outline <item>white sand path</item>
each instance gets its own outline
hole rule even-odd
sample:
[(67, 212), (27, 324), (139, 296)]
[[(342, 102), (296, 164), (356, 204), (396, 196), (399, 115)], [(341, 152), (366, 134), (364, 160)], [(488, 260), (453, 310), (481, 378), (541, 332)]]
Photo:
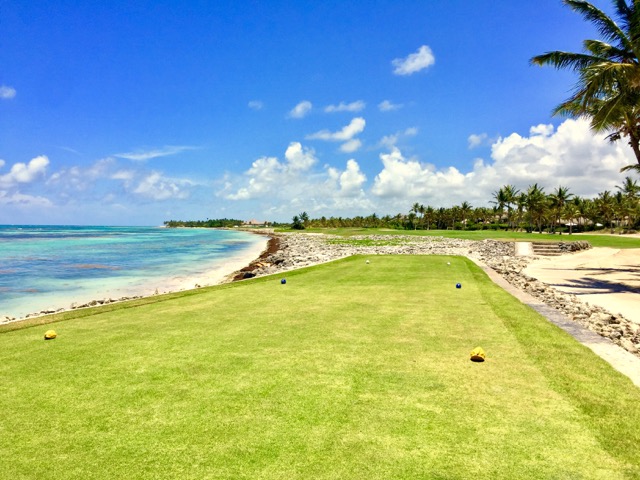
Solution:
[(598, 247), (572, 254), (535, 260), (529, 264), (523, 273), (539, 280), (558, 290), (576, 295), (581, 301), (602, 307), (614, 314), (620, 314), (632, 321), (640, 324), (640, 249), (621, 249)]

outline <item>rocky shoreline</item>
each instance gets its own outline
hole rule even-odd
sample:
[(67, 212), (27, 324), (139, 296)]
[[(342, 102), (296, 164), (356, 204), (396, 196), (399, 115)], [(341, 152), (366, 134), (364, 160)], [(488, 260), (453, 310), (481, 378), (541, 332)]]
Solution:
[[(507, 282), (556, 309), (572, 320), (606, 338), (640, 358), (640, 325), (619, 314), (612, 313), (600, 307), (581, 302), (575, 295), (563, 293), (523, 273), (524, 268), (536, 257), (515, 256), (515, 243), (492, 240), (476, 241), (438, 237), (406, 236), (390, 236), (380, 235), (344, 237), (321, 234), (275, 234), (260, 258), (234, 275), (233, 280), (237, 280), (284, 272), (302, 267), (314, 265), (358, 254), (372, 255), (393, 254), (434, 255), (460, 255), (491, 268), (501, 275)], [(564, 242), (563, 251), (570, 252), (592, 247), (586, 242)]]

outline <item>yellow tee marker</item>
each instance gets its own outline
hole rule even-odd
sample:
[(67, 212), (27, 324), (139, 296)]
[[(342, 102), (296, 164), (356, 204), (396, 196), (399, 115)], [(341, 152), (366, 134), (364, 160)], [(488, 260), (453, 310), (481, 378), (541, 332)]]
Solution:
[(471, 351), (470, 356), (471, 361), (478, 362), (484, 362), (486, 355), (484, 351), (481, 347), (477, 347)]
[(44, 339), (47, 340), (53, 339), (57, 337), (57, 333), (53, 330), (47, 330), (49, 331), (45, 332)]

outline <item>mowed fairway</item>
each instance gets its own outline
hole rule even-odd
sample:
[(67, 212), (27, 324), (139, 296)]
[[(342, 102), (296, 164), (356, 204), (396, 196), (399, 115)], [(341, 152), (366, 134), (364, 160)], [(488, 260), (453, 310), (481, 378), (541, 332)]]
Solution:
[[(464, 258), (429, 256), (360, 256), (307, 269), (166, 298), (133, 308), (112, 307), (92, 316), (0, 333), (0, 479), (159, 479), (163, 478), (294, 479), (603, 479), (640, 478), (640, 389), (563, 332), (495, 286), (478, 267)], [(471, 363), (468, 352), (481, 345), (488, 354), (485, 363)], [(56, 340), (42, 340), (48, 327), (59, 332)]]

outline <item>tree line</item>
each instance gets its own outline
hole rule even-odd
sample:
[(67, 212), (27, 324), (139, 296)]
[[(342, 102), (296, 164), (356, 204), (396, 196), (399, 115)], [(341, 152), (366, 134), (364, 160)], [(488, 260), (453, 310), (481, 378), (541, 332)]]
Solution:
[(222, 218), (224, 219), (191, 220), (187, 221), (177, 220), (172, 220), (164, 221), (165, 227), (170, 228), (186, 227), (195, 228), (230, 228), (244, 224), (242, 220)]
[(593, 198), (585, 198), (571, 193), (569, 188), (560, 186), (548, 193), (536, 183), (521, 191), (512, 185), (504, 185), (492, 194), (491, 207), (474, 207), (467, 201), (455, 206), (438, 208), (415, 202), (407, 213), (379, 216), (375, 213), (368, 216), (310, 218), (306, 212), (294, 216), (290, 226), (295, 229), (352, 227), (361, 228), (383, 228), (421, 230), (439, 229), (472, 230), (484, 229), (558, 233), (558, 234), (607, 228), (612, 232), (616, 229), (622, 233), (636, 230), (640, 221), (640, 185), (628, 176), (615, 192), (605, 190)]

